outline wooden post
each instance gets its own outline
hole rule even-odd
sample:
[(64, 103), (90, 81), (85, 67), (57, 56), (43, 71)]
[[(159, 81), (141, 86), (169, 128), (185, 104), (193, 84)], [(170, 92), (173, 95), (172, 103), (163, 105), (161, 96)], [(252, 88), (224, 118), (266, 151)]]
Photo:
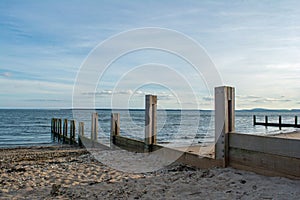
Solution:
[(58, 141), (61, 141), (62, 129), (62, 119), (58, 119)]
[(92, 113), (91, 129), (91, 139), (96, 141), (98, 137), (98, 113)]
[(53, 126), (54, 122), (54, 118), (51, 118), (51, 135), (53, 133), (53, 129), (54, 125)]
[(58, 140), (59, 125), (59, 122), (57, 118), (55, 118), (54, 125), (54, 141), (57, 140)]
[(296, 128), (298, 123), (297, 122), (297, 116), (295, 116), (295, 126)]
[(279, 116), (279, 128), (281, 131), (282, 123), (282, 118), (283, 117)]
[(54, 141), (54, 130), (55, 124), (55, 120), (53, 117), (51, 120), (51, 140)]
[(59, 126), (58, 117), (55, 121), (55, 136), (57, 140), (58, 138), (58, 132)]
[(53, 129), (54, 136), (56, 136), (57, 130), (57, 120), (58, 119), (54, 118), (54, 131)]
[(68, 125), (68, 119), (64, 119), (63, 130), (63, 143), (65, 143), (67, 137)]
[(256, 123), (256, 117), (257, 116), (253, 115), (253, 124), (255, 127)]
[(81, 146), (82, 148), (83, 144), (81, 140), (81, 136), (84, 136), (84, 122), (79, 122), (79, 129), (78, 138), (78, 142), (79, 146)]
[(112, 148), (113, 144), (115, 144), (115, 136), (121, 135), (120, 134), (120, 114), (118, 113), (112, 113), (111, 116), (111, 125), (110, 138), (110, 142)]
[(84, 136), (84, 122), (79, 122), (79, 135)]
[(145, 150), (146, 152), (150, 152), (153, 150), (151, 149), (153, 144), (156, 144), (157, 140), (156, 138), (157, 132), (157, 126), (156, 121), (157, 113), (157, 96), (153, 95), (146, 95), (145, 102)]
[(268, 116), (265, 116), (265, 123), (267, 127), (268, 125)]
[(75, 120), (71, 120), (70, 123), (70, 142), (69, 140), (70, 144), (74, 144), (75, 142), (75, 131), (76, 129), (75, 124)]
[(235, 89), (232, 87), (224, 86), (220, 86), (222, 87), (216, 87), (215, 90), (215, 159), (222, 159), (223, 161), (223, 165), (225, 168), (228, 164), (229, 155), (229, 148), (228, 133), (230, 132), (234, 132), (235, 130)]

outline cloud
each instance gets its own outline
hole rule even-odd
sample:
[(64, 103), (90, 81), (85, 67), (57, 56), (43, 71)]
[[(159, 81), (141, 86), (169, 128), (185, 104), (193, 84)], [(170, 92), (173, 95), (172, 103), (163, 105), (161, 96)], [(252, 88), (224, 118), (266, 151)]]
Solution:
[(259, 103), (282, 103), (289, 102), (293, 101), (289, 99), (273, 98), (259, 98), (261, 99), (257, 99), (252, 102)]
[(12, 73), (8, 72), (2, 72), (4, 73), (0, 73), (0, 76), (5, 77), (11, 77), (12, 75)]
[(62, 102), (65, 100), (57, 99), (27, 99), (24, 101), (33, 102)]
[[(133, 93), (132, 90), (120, 91), (104, 90), (100, 91), (92, 92), (85, 92), (81, 93), (84, 95), (99, 96), (108, 96), (122, 94), (127, 95), (131, 95)], [(139, 90), (138, 92), (137, 90), (137, 94), (140, 94)]]
[(214, 98), (210, 96), (206, 96), (201, 98), (203, 99), (201, 100), (208, 102), (214, 101)]
[(300, 70), (300, 64), (298, 63), (286, 63), (284, 64), (274, 64), (266, 65), (266, 68), (272, 70), (283, 70), (287, 71), (286, 70), (290, 71), (295, 72)]
[[(228, 5), (222, 2), (211, 2), (205, 1), (184, 3), (180, 1), (176, 1), (169, 5), (157, 2), (138, 3), (88, 2), (84, 4), (78, 2), (59, 4), (48, 1), (44, 3), (30, 2), (8, 3), (0, 7), (1, 45), (1, 64), (12, 67), (0, 70), (0, 91), (13, 100), (17, 101), (25, 97), (34, 100), (43, 102), (43, 94), (66, 95), (71, 93), (77, 70), (87, 54), (98, 43), (109, 37), (132, 28), (151, 26), (169, 28), (183, 33), (191, 37), (205, 47), (215, 62), (222, 75), (224, 81), (231, 85), (236, 85), (238, 92), (244, 92), (245, 96), (236, 96), (239, 101), (251, 104), (278, 105), (282, 103), (286, 105), (296, 105), (298, 101), (300, 60), (299, 59), (299, 21), (298, 2), (274, 3), (269, 7), (269, 3), (247, 2), (232, 2)], [(126, 73), (125, 64), (132, 66), (143, 64), (148, 57), (152, 63), (157, 54), (144, 55), (135, 53), (132, 60), (120, 59), (115, 71), (106, 78), (107, 85), (95, 92), (91, 89), (83, 89), (83, 95), (102, 97), (108, 97), (114, 95), (121, 98), (126, 95), (143, 96), (149, 92), (157, 94), (160, 99), (169, 103), (173, 97), (169, 94), (164, 94), (160, 91), (130, 91), (140, 79), (145, 79), (153, 74), (159, 81), (169, 79), (168, 86), (176, 92), (184, 94), (185, 98), (190, 99), (190, 92), (184, 89), (179, 79), (172, 79), (165, 73), (150, 72), (144, 71), (145, 77), (133, 76), (124, 80), (120, 87), (113, 91), (113, 82)], [(192, 88), (196, 91), (203, 87), (203, 82), (197, 76), (194, 80), (188, 74), (193, 72), (178, 60), (168, 61), (169, 57), (157, 58), (158, 63), (163, 63), (172, 66), (192, 83)], [(208, 103), (214, 100), (205, 93), (199, 96), (199, 104)], [(125, 41), (114, 45), (131, 46)], [(177, 44), (188, 51), (189, 47), (182, 44)], [(190, 56), (198, 56), (197, 52), (190, 52)], [(110, 50), (114, 51), (116, 46), (112, 45)], [(2, 97), (0, 103), (7, 101)], [(287, 97), (276, 97), (282, 94)], [(109, 55), (109, 51), (104, 52)], [(246, 95), (251, 93), (255, 95)]]

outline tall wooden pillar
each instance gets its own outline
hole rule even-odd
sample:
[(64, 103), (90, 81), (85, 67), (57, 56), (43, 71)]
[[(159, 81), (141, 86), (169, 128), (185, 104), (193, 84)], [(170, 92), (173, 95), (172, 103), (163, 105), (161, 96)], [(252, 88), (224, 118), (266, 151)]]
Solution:
[(111, 145), (115, 144), (115, 136), (121, 135), (120, 134), (120, 114), (118, 113), (112, 113), (111, 116), (111, 126), (110, 137), (110, 141)]
[(234, 132), (235, 130), (235, 89), (232, 87), (226, 86), (222, 86), (220, 87), (216, 87), (215, 90), (215, 159), (222, 159), (223, 161), (223, 165), (225, 168), (228, 164), (228, 156), (229, 148), (228, 133), (230, 132)]
[(98, 137), (98, 113), (92, 113), (91, 126), (91, 139), (96, 141)]
[(156, 144), (157, 140), (156, 138), (157, 132), (157, 108), (157, 96), (153, 95), (146, 95), (145, 104), (145, 137), (146, 151), (151, 151), (151, 149), (148, 149), (152, 146), (150, 145)]

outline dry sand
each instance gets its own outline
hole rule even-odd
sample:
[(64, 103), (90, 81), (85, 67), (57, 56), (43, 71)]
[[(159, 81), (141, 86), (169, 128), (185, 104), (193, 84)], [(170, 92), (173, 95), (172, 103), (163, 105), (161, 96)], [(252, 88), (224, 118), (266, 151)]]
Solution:
[(282, 133), (274, 135), (276, 137), (284, 138), (293, 139), (299, 139), (300, 141), (300, 132), (295, 131), (295, 132), (286, 133)]
[(293, 180), (277, 177), (267, 177), (248, 172), (232, 169), (233, 168), (219, 169), (201, 170), (178, 164), (174, 164), (168, 167), (155, 172), (138, 174), (121, 172), (110, 168), (100, 163), (91, 156), (86, 150), (67, 146), (56, 146), (54, 147), (39, 147), (11, 149), (0, 149), (0, 199), (150, 199), (264, 199), (299, 199), (300, 195), (300, 180)]

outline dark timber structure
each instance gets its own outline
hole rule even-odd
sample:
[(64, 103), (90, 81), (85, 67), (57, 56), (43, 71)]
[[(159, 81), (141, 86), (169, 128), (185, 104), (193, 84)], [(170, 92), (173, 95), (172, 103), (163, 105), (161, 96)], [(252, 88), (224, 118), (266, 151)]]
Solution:
[(291, 127), (300, 128), (300, 124), (298, 124), (298, 118), (296, 115), (295, 118), (294, 123), (292, 124), (282, 123), (282, 118), (280, 115), (279, 118), (278, 123), (270, 123), (268, 120), (268, 116), (265, 116), (265, 122), (257, 122), (256, 117), (256, 115), (253, 115), (253, 123), (254, 127), (256, 125), (260, 125), (268, 127), (269, 126), (275, 127), (279, 127), (281, 129), (283, 127)]

